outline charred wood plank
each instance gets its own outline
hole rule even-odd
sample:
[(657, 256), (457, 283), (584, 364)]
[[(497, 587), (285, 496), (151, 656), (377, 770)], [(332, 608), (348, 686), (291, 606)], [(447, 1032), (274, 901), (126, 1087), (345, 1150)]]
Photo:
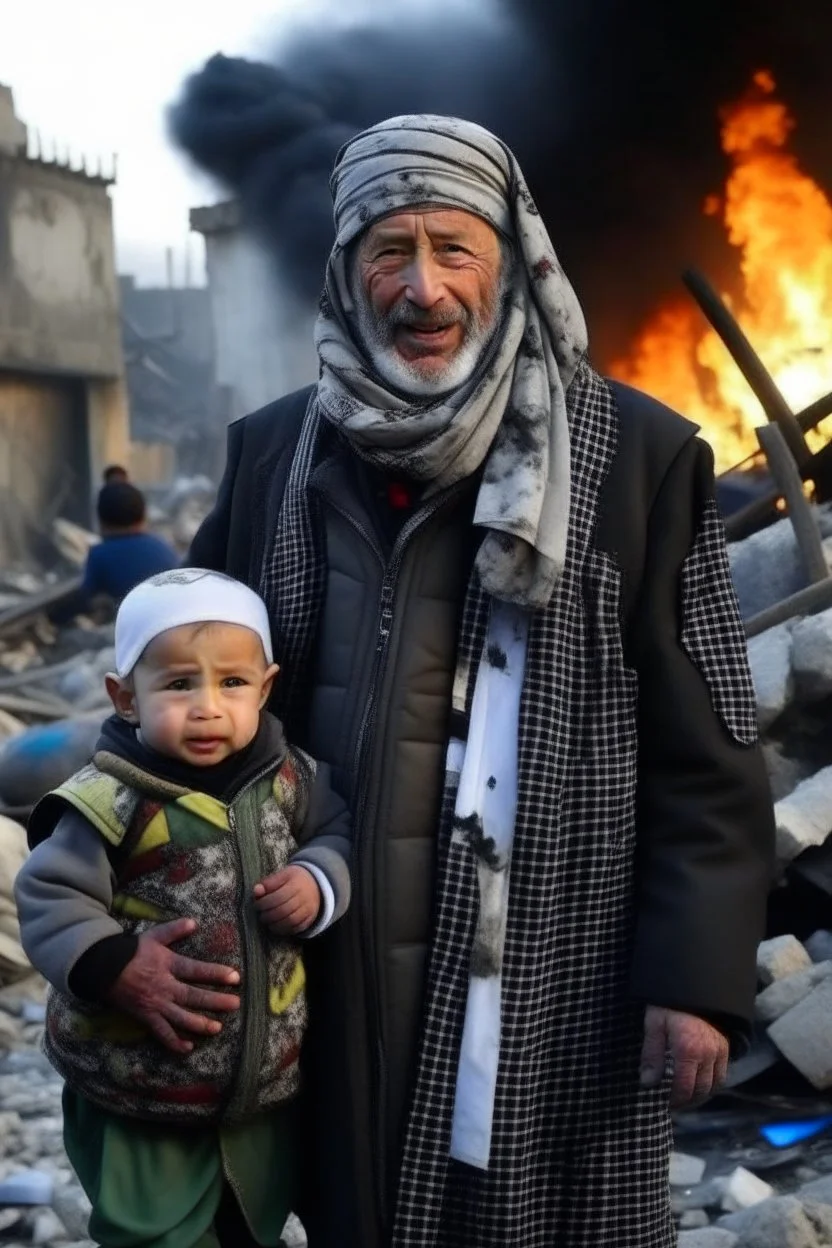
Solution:
[(832, 606), (832, 576), (807, 587), (756, 614), (744, 622), (746, 637), (751, 638), (793, 617), (800, 616), (814, 615)]
[(775, 423), (756, 429), (759, 442), (766, 455), (772, 477), (786, 502), (788, 512), (805, 572), (810, 583), (826, 580), (829, 576), (820, 533), (814, 513), (803, 491), (803, 482), (780, 426)]
[(706, 278), (696, 270), (689, 269), (684, 272), (683, 281), (710, 323), (720, 337), (760, 403), (768, 419), (780, 426), (789, 448), (799, 469), (803, 470), (811, 455), (799, 422), (735, 318)]

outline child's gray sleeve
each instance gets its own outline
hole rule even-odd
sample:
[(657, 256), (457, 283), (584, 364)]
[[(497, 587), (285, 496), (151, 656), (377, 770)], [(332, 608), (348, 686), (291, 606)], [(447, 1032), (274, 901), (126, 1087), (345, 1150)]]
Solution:
[[(318, 762), (310, 791), (304, 820), (297, 838), (301, 847), (292, 859), (292, 864), (305, 865), (321, 872), (332, 890), (335, 908), (326, 926), (343, 916), (349, 905), (351, 893), (350, 869), (352, 849), (352, 822), (347, 805), (332, 785), (329, 765)], [(314, 935), (321, 929), (317, 926), (313, 930)]]
[(115, 879), (102, 836), (78, 813), (69, 810), (60, 819), (51, 835), (34, 848), (16, 877), (15, 890), (23, 948), (34, 967), (59, 991), (69, 992), (69, 977), (78, 959), (98, 941), (123, 933), (120, 923), (110, 915)]

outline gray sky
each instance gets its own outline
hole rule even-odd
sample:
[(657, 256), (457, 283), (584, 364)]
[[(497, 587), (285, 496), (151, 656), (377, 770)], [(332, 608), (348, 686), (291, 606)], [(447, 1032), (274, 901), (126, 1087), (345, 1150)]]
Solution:
[[(164, 281), (166, 245), (174, 248), (176, 280), (183, 278), (189, 207), (221, 197), (209, 181), (189, 168), (184, 158), (167, 143), (164, 126), (164, 108), (177, 95), (182, 79), (215, 52), (264, 56), (275, 41), (275, 32), (295, 12), (307, 15), (317, 7), (308, 0), (26, 0), (1, 0), (0, 81), (12, 87), (17, 115), (33, 130), (39, 130), (48, 154), (55, 139), (61, 154), (68, 143), (76, 158), (83, 152), (93, 159), (118, 152), (118, 183), (112, 190), (119, 271), (135, 273), (143, 285)], [(192, 276), (202, 275), (203, 259), (199, 236), (191, 235)]]

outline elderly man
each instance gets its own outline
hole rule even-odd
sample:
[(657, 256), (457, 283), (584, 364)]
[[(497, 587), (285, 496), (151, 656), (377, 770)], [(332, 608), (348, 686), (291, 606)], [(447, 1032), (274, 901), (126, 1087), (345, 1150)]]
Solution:
[(337, 231), (316, 331), (321, 380), (232, 427), (220, 501), (195, 541), (191, 560), (232, 573), (260, 589), (268, 600), (282, 672), (276, 701), (292, 735), (331, 765), (356, 814), (355, 910), (308, 955), (311, 1024), (306, 1053), (309, 1196), (303, 1214), (312, 1248), (505, 1248), (668, 1248), (674, 1241), (667, 1189), (669, 1105), (707, 1096), (724, 1076), (731, 1038), (740, 1043), (750, 1020), (773, 837), (767, 783), (756, 744), (755, 706), (714, 494), (711, 454), (693, 426), (644, 396), (604, 380), (589, 367), (584, 321), (513, 154), (493, 135), (460, 119), (397, 117), (355, 137), (340, 153), (332, 180)]

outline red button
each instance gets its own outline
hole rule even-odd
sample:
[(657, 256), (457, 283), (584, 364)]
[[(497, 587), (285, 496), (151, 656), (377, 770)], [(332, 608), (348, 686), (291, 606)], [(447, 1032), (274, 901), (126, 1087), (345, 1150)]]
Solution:
[(389, 506), (393, 509), (398, 510), (408, 509), (411, 505), (411, 493), (408, 487), (399, 482), (389, 482), (387, 488)]

